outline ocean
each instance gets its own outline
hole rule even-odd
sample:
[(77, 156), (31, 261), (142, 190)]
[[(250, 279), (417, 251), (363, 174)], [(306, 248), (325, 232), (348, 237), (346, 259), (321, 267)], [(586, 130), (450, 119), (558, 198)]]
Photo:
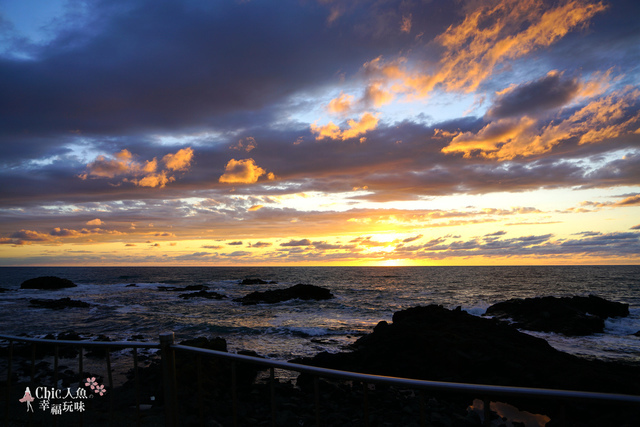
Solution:
[[(203, 336), (226, 338), (229, 351), (252, 350), (266, 357), (282, 360), (314, 355), (321, 351), (338, 352), (374, 327), (380, 320), (390, 321), (394, 312), (418, 305), (438, 304), (450, 308), (459, 307), (478, 317), (492, 304), (509, 299), (542, 296), (596, 295), (612, 301), (629, 303), (630, 317), (607, 320), (604, 333), (581, 337), (566, 337), (558, 334), (526, 332), (545, 339), (556, 348), (582, 357), (640, 363), (640, 338), (632, 334), (640, 330), (640, 266), (501, 266), (493, 267), (8, 267), (0, 268), (0, 287), (10, 290), (0, 294), (0, 330), (6, 334), (26, 334), (37, 337), (69, 331), (88, 337), (95, 337), (102, 334), (119, 341), (139, 336), (136, 340), (157, 341), (159, 334), (174, 331), (177, 341)], [(289, 287), (300, 282), (329, 288), (336, 298), (323, 301), (292, 300), (275, 304), (242, 305), (232, 300), (254, 291)], [(51, 291), (18, 289), (24, 280), (41, 276), (56, 276), (72, 280), (78, 287)], [(229, 297), (221, 300), (181, 299), (178, 292), (159, 291), (160, 286), (185, 287), (189, 285), (208, 285), (208, 289)], [(65, 297), (88, 302), (92, 307), (57, 310), (29, 307), (30, 299), (56, 299)], [(239, 285), (246, 278), (257, 278), (278, 284)]]

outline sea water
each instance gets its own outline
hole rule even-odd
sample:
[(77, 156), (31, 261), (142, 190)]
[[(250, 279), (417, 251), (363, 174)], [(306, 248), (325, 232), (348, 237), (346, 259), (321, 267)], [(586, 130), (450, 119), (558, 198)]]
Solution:
[[(102, 334), (119, 341), (138, 336), (137, 340), (157, 341), (160, 334), (173, 331), (177, 341), (203, 336), (225, 338), (230, 351), (252, 350), (264, 356), (281, 360), (314, 355), (321, 351), (338, 352), (364, 334), (369, 333), (380, 320), (390, 321), (394, 312), (418, 305), (438, 304), (450, 308), (458, 307), (480, 317), (491, 304), (513, 298), (548, 296), (596, 295), (606, 299), (630, 304), (630, 317), (607, 320), (604, 333), (580, 337), (567, 337), (559, 334), (526, 332), (548, 340), (556, 348), (582, 357), (640, 363), (640, 337), (632, 335), (640, 329), (640, 266), (505, 266), (501, 267), (42, 267), (33, 268), (9, 267), (0, 268), (0, 286), (9, 290), (0, 294), (0, 332), (13, 335), (26, 334), (37, 337), (69, 331), (88, 337)], [(327, 287), (336, 298), (323, 301), (292, 300), (274, 304), (243, 305), (232, 300), (254, 291), (285, 288), (300, 283)], [(50, 291), (18, 289), (23, 281), (38, 276), (56, 276), (72, 280), (78, 287)], [(228, 297), (222, 300), (182, 299), (179, 292), (161, 291), (162, 286), (181, 288), (189, 285), (207, 285), (209, 289)], [(65, 297), (90, 303), (90, 308), (69, 308), (58, 310), (30, 307), (30, 299), (57, 299)], [(248, 285), (239, 284), (245, 278), (257, 278), (278, 284)]]

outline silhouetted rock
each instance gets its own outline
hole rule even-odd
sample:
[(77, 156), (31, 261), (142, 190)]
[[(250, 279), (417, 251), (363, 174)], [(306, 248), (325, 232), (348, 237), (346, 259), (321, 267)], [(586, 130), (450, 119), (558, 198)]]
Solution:
[(299, 284), (285, 289), (269, 290), (261, 292), (257, 291), (249, 294), (241, 298), (236, 299), (233, 301), (240, 302), (244, 305), (249, 305), (261, 303), (275, 303), (292, 299), (311, 300), (323, 300), (330, 299), (334, 297), (328, 289), (312, 285)]
[(58, 299), (34, 299), (30, 300), (31, 307), (43, 308), (56, 309), (72, 308), (77, 307), (83, 308), (90, 307), (90, 304), (85, 302), (76, 300), (72, 300), (68, 297), (64, 298)]
[(0, 287), (0, 293), (6, 292), (9, 291), (8, 289)]
[(48, 290), (65, 288), (76, 287), (76, 285), (70, 280), (53, 276), (45, 276), (29, 279), (23, 282), (20, 287), (22, 289), (41, 289)]
[(129, 287), (137, 287), (137, 284), (131, 284), (124, 286), (128, 288)]
[[(352, 347), (354, 351), (331, 354), (324, 351), (312, 358), (294, 360), (294, 362), (342, 370), (429, 380), (501, 385), (594, 391), (615, 393), (640, 394), (640, 383), (628, 380), (640, 376), (640, 367), (587, 360), (555, 350), (545, 340), (522, 333), (512, 326), (498, 320), (473, 316), (459, 309), (448, 310), (440, 306), (417, 307), (397, 312), (393, 316), (393, 323), (380, 322), (371, 333), (357, 340)], [(591, 413), (580, 407), (578, 415), (588, 420), (593, 416), (594, 423), (585, 425), (619, 425), (604, 422), (610, 411)], [(505, 398), (505, 401), (512, 401), (518, 408), (537, 411), (553, 411), (547, 406), (537, 406), (538, 402)], [(305, 378), (301, 374), (298, 383), (304, 386)], [(594, 407), (587, 410), (602, 410)]]
[(187, 299), (194, 298), (198, 298), (217, 299), (217, 300), (221, 299), (226, 298), (225, 296), (220, 294), (213, 291), (200, 290), (202, 291), (182, 294), (179, 295), (180, 298)]
[(587, 297), (544, 297), (521, 299), (513, 299), (495, 304), (488, 308), (485, 314), (501, 319), (511, 319), (517, 328), (535, 331), (554, 332), (570, 335), (587, 335), (604, 331), (604, 319), (611, 317), (623, 317), (629, 315), (628, 304), (612, 302), (593, 295)]

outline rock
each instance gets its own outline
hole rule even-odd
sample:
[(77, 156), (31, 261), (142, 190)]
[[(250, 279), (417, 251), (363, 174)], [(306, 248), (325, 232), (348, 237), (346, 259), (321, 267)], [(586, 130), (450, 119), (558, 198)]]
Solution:
[(182, 294), (179, 295), (180, 298), (187, 299), (194, 298), (198, 298), (217, 299), (217, 300), (221, 299), (226, 298), (225, 296), (212, 291), (200, 290), (202, 291)]
[(640, 337), (640, 331), (637, 332), (632, 335), (639, 337)]
[[(98, 347), (89, 347), (85, 355), (90, 358), (101, 359), (106, 357), (107, 349), (108, 348), (100, 346)], [(103, 334), (98, 335), (93, 341), (100, 342), (112, 342), (111, 338)]]
[(130, 285), (128, 285), (124, 286), (128, 288), (131, 287), (137, 287), (137, 284), (128, 284)]
[(330, 299), (334, 297), (328, 289), (312, 285), (299, 284), (285, 289), (269, 290), (262, 292), (253, 292), (241, 298), (235, 299), (236, 302), (240, 302), (244, 305), (249, 305), (261, 303), (275, 303), (292, 299), (311, 300), (323, 300)]
[(0, 293), (3, 293), (9, 291), (8, 289), (0, 287)]
[(342, 370), (430, 380), (518, 386), (584, 390), (636, 394), (640, 394), (640, 385), (627, 380), (640, 374), (640, 368), (586, 360), (555, 350), (545, 340), (522, 333), (512, 326), (494, 319), (480, 318), (461, 311), (448, 310), (440, 306), (432, 306), (416, 307), (394, 313), (391, 325), (378, 324), (373, 332), (358, 339), (352, 346), (353, 351), (332, 354), (323, 352), (310, 359), (300, 359), (295, 362)]
[(43, 308), (56, 309), (54, 310), (68, 308), (79, 307), (83, 308), (90, 307), (90, 304), (85, 302), (76, 300), (72, 300), (68, 297), (64, 298), (58, 299), (55, 300), (51, 299), (34, 299), (30, 300), (31, 307)]
[(277, 282), (273, 281), (268, 282), (258, 278), (254, 278), (252, 279), (244, 279), (239, 283), (242, 285), (247, 285), (266, 284), (277, 284)]
[(78, 286), (69, 280), (53, 276), (45, 276), (29, 279), (23, 282), (20, 287), (22, 289), (41, 289), (48, 290), (66, 288), (74, 287)]
[(500, 319), (512, 319), (517, 328), (535, 331), (552, 332), (561, 333), (565, 335), (587, 335), (604, 331), (604, 319), (611, 317), (629, 316), (628, 304), (611, 302), (595, 296), (591, 295), (587, 297), (545, 297), (521, 299), (513, 299), (495, 304), (488, 308), (485, 314)]

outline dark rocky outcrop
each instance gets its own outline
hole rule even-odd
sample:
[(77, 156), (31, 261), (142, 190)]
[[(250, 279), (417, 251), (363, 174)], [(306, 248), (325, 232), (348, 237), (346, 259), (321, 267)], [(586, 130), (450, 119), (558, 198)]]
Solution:
[(77, 308), (75, 307), (85, 308), (90, 307), (90, 304), (82, 301), (73, 300), (68, 297), (64, 298), (58, 299), (30, 299), (30, 307), (43, 308), (47, 308), (56, 310), (60, 309), (69, 308)]
[[(498, 320), (473, 316), (459, 309), (448, 310), (438, 305), (403, 310), (394, 314), (392, 323), (380, 322), (372, 333), (357, 340), (353, 345), (353, 351), (334, 354), (323, 352), (310, 359), (300, 359), (295, 362), (336, 369), (384, 375), (431, 380), (514, 386), (580, 390), (633, 394), (640, 394), (640, 383), (628, 380), (640, 376), (640, 367), (586, 360), (555, 350), (546, 341), (520, 332), (512, 326)], [(554, 410), (552, 405), (537, 406), (536, 402), (507, 399), (520, 408), (541, 413)], [(594, 424), (584, 425), (602, 425), (604, 417)], [(596, 416), (584, 411), (585, 418)], [(603, 412), (597, 416), (610, 416)], [(298, 382), (305, 384), (303, 378)]]
[(8, 289), (0, 287), (0, 293), (3, 293), (9, 291)]
[(78, 286), (71, 281), (67, 279), (61, 278), (54, 276), (44, 276), (40, 277), (29, 279), (23, 282), (20, 287), (22, 289), (38, 289), (49, 290), (74, 287)]
[(242, 285), (248, 285), (273, 284), (277, 284), (277, 282), (273, 281), (265, 281), (259, 278), (245, 278), (247, 279), (243, 279), (240, 283)]
[(577, 296), (569, 297), (544, 297), (521, 299), (513, 299), (495, 304), (488, 308), (485, 314), (500, 319), (511, 319), (517, 328), (535, 331), (554, 332), (570, 335), (587, 335), (604, 331), (604, 320), (609, 317), (624, 317), (629, 315), (628, 304), (612, 302), (593, 295), (586, 297)]
[(284, 289), (269, 290), (261, 292), (257, 291), (249, 294), (241, 298), (235, 299), (236, 302), (240, 302), (244, 305), (251, 305), (261, 303), (275, 303), (293, 299), (310, 300), (323, 300), (330, 299), (334, 297), (328, 289), (313, 285), (297, 284), (297, 285)]
[(199, 292), (194, 292), (182, 294), (179, 295), (179, 297), (185, 299), (198, 298), (215, 299), (219, 300), (225, 298), (226, 298), (225, 295), (220, 294), (213, 291), (200, 290)]

